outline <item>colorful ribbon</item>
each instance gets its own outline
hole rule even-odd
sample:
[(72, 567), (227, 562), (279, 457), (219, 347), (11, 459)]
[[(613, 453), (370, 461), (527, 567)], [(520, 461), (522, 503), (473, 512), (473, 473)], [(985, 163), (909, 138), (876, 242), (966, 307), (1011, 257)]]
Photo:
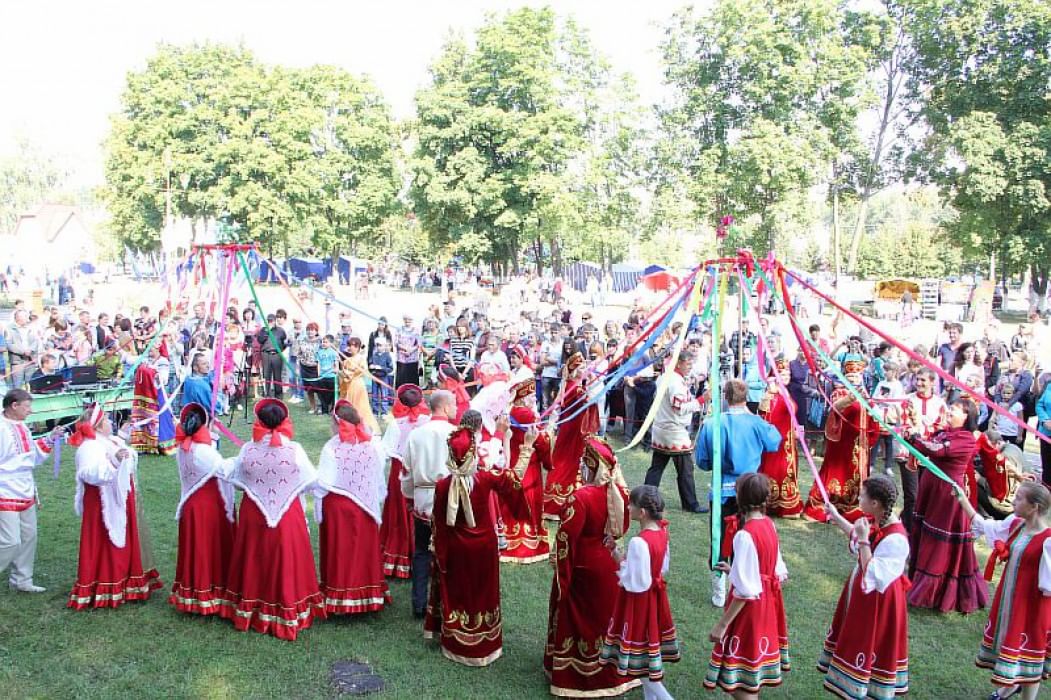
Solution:
[(720, 355), (719, 350), (721, 343), (722, 322), (729, 272), (724, 270), (719, 280), (718, 297), (713, 325), (712, 340), (712, 368), (710, 376), (711, 390), (712, 451), (711, 512), (712, 532), (711, 555), (711, 565), (713, 569), (719, 562), (721, 551), (721, 529), (719, 525), (722, 521), (721, 509), (723, 493), (722, 484), (722, 404), (720, 374)]

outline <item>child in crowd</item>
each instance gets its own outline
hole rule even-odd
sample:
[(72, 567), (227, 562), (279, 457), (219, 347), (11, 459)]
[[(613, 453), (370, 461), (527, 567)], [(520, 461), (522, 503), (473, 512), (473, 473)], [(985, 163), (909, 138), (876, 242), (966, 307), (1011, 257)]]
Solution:
[[(1008, 383), (1003, 383), (996, 403), (1019, 421), (1023, 420), (1023, 403), (1016, 398), (1014, 385)], [(995, 427), (1004, 441), (1021, 446), (1018, 423), (997, 411), (995, 418)]]
[(394, 382), (394, 361), (386, 342), (382, 337), (376, 337), (374, 344), (374, 350), (368, 367), (370, 375), (378, 381), (371, 381), (370, 398), (371, 409), (374, 415), (381, 416), (388, 411), (393, 402), (393, 393), (390, 388)]
[[(898, 378), (900, 366), (892, 361), (884, 361), (882, 368), (884, 378), (877, 383), (872, 394), (877, 406), (883, 414), (884, 421), (892, 428), (897, 428), (901, 421), (901, 405), (900, 401), (905, 395), (904, 389)], [(880, 435), (870, 450), (870, 471), (875, 472), (878, 466), (879, 452), (883, 451), (884, 469), (887, 474), (893, 476), (893, 469), (897, 448), (897, 444), (893, 435), (886, 430), (881, 428)]]
[(326, 415), (331, 413), (338, 387), (337, 383), (339, 360), (339, 355), (334, 347), (335, 339), (331, 334), (323, 337), (320, 348), (316, 354), (318, 365), (319, 397), (320, 405), (319, 414)]

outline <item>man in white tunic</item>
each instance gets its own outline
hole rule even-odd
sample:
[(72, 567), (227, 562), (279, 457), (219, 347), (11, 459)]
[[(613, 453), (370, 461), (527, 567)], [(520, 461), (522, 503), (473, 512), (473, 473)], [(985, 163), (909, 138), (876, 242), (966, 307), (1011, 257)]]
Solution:
[(426, 608), (431, 559), (431, 514), (436, 483), (450, 473), (447, 463), (448, 457), (448, 436), (456, 427), (453, 423), (457, 413), (455, 396), (449, 391), (439, 390), (432, 393), (429, 398), (430, 420), (410, 433), (403, 458), (405, 470), (401, 480), (401, 488), (403, 496), (413, 499), (414, 547), (412, 566), (412, 605), (414, 617), (423, 618)]
[(685, 380), (692, 367), (693, 356), (684, 352), (679, 357), (673, 371), (667, 373), (663, 381), (668, 382), (668, 386), (659, 406), (652, 426), (652, 461), (645, 477), (645, 484), (659, 487), (665, 469), (669, 461), (673, 461), (677, 474), (677, 485), (682, 507), (687, 512), (703, 513), (708, 511), (697, 501), (691, 457), (693, 446), (689, 430), (693, 414), (700, 410), (700, 404), (691, 394)]
[(0, 425), (0, 572), (10, 567), (9, 582), (12, 589), (32, 593), (44, 592), (45, 588), (32, 583), (37, 539), (36, 492), (33, 469), (43, 463), (52, 450), (53, 438), (65, 430), (60, 427), (55, 429), (49, 437), (33, 440), (24, 422), (32, 412), (32, 396), (22, 389), (13, 389), (3, 397)]

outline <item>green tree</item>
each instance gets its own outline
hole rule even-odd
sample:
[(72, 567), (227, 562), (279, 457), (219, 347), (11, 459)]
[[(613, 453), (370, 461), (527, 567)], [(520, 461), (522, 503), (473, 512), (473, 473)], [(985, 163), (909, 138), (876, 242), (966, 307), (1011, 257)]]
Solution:
[(971, 252), (998, 257), (1002, 276), (1029, 269), (1035, 293), (1044, 296), (1051, 267), (1051, 106), (1051, 6), (1041, 0), (990, 0), (962, 3), (945, 0), (908, 0), (909, 31), (917, 52), (916, 81), (927, 96), (923, 112), (931, 130), (919, 172), (939, 184), (945, 199), (955, 207), (958, 215), (948, 228), (956, 243)]
[(663, 47), (666, 80), (675, 92), (673, 102), (662, 110), (662, 127), (679, 167), (687, 173), (698, 215), (709, 222), (726, 213), (742, 221), (755, 216), (751, 245), (761, 252), (777, 247), (786, 209), (799, 210), (808, 189), (827, 180), (832, 161), (855, 145), (857, 114), (867, 105), (864, 79), (880, 41), (872, 16), (849, 11), (838, 0), (719, 0), (701, 16), (688, 9), (673, 16)]
[(451, 35), (430, 70), (430, 85), (418, 92), (410, 199), (422, 225), (437, 244), (452, 244), (458, 252), (515, 268), (520, 264), (519, 251), (528, 245), (542, 266), (541, 250), (549, 250), (556, 267), (561, 259), (562, 233), (581, 221), (578, 193), (567, 168), (585, 148), (598, 91), (603, 87), (606, 69), (593, 50), (585, 32), (572, 21), (559, 22), (551, 9), (522, 9), (499, 16), (490, 16), (476, 34), (473, 48), (461, 36)]
[(366, 79), (354, 77), (342, 69), (325, 66), (291, 69), (261, 65), (245, 48), (206, 44), (183, 47), (162, 45), (143, 71), (131, 73), (107, 143), (105, 195), (114, 231), (129, 248), (156, 249), (166, 215), (220, 219), (235, 227), (243, 238), (259, 243), (268, 252), (299, 252), (312, 245), (332, 255), (369, 233), (397, 208), (396, 130), (382, 97)]

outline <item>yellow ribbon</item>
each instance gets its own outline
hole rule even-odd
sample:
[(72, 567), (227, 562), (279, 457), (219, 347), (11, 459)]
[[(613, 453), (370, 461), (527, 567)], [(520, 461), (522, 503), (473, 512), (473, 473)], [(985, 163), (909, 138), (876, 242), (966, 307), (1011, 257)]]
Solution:
[(446, 522), (451, 528), (456, 525), (458, 511), (462, 508), (467, 526), (473, 528), (476, 524), (470, 497), (473, 473), (476, 462), (474, 447), (472, 446), (463, 464), (459, 465), (450, 457), (448, 464), (452, 477), (446, 511)]
[[(688, 331), (691, 316), (697, 309), (703, 282), (708, 278), (704, 274), (697, 273), (690, 297), (685, 307), (685, 318), (677, 338), (669, 366), (673, 370), (676, 365)], [(639, 444), (646, 434), (654, 420), (663, 398), (669, 387), (671, 371), (665, 371), (661, 377), (650, 409), (641, 426), (630, 443), (617, 451), (619, 453), (632, 448)], [(713, 352), (717, 352), (716, 348)]]

